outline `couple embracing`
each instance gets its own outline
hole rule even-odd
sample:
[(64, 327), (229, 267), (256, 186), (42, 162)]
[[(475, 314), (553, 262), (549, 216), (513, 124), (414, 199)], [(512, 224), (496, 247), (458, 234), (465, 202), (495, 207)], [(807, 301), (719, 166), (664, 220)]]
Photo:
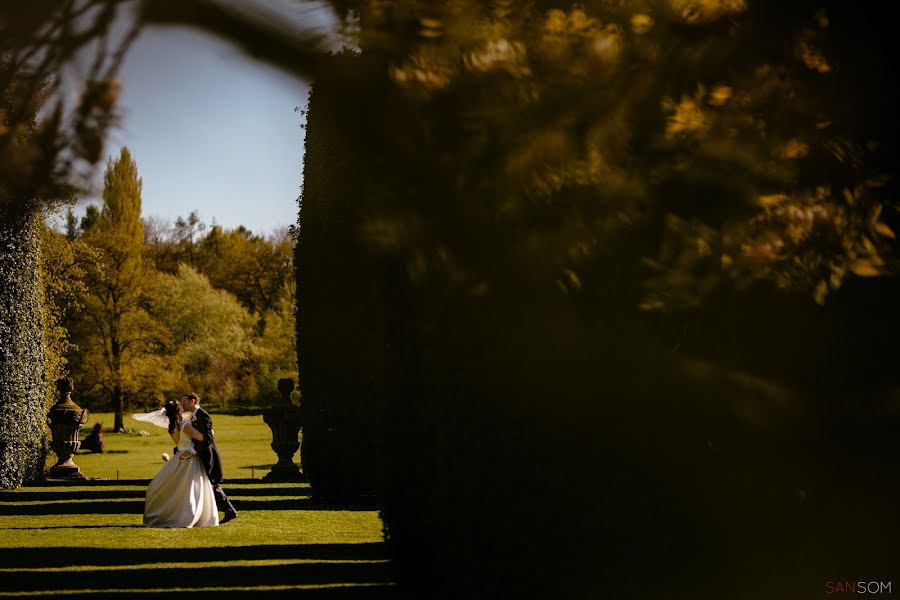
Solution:
[(221, 523), (225, 523), (237, 517), (236, 511), (221, 488), (222, 468), (218, 451), (215, 445), (211, 416), (199, 406), (199, 396), (190, 392), (177, 401), (169, 400), (162, 409), (151, 413), (132, 415), (135, 419), (166, 427), (176, 445), (173, 456), (163, 467), (150, 483), (147, 492), (143, 520), (144, 526), (172, 528), (217, 526), (220, 522), (218, 515), (220, 509), (224, 514)]

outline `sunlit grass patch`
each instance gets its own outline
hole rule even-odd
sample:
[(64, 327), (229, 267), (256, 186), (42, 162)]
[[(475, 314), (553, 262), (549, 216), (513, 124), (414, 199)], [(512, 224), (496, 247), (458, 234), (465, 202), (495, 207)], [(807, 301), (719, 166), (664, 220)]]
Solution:
[[(125, 426), (131, 433), (103, 433), (107, 453), (103, 454), (79, 451), (73, 459), (85, 476), (113, 480), (150, 479), (158, 472), (164, 463), (162, 453), (172, 456), (174, 444), (165, 429), (134, 420), (128, 412), (124, 419)], [(216, 443), (221, 456), (226, 479), (262, 478), (278, 460), (271, 448), (272, 436), (270, 428), (265, 424), (261, 415), (246, 416), (219, 415), (212, 413)], [(105, 428), (111, 428), (114, 421), (112, 413), (91, 413), (81, 432), (82, 439), (89, 433), (94, 423), (102, 423)], [(48, 465), (55, 464), (55, 457), (51, 456)], [(300, 456), (294, 455), (294, 462), (298, 461)]]
[(147, 484), (162, 465), (157, 451), (172, 444), (163, 429), (146, 436), (120, 434), (107, 436), (106, 447), (122, 451), (105, 454), (77, 454), (76, 461), (88, 477), (98, 477), (97, 472), (119, 472), (121, 478), (38, 482), (0, 493), (0, 597), (88, 596), (102, 594), (128, 596), (147, 593), (249, 591), (256, 593), (281, 593), (298, 590), (335, 597), (360, 598), (390, 597), (394, 592), (392, 568), (383, 539), (382, 523), (375, 508), (326, 505), (314, 499), (307, 483), (270, 483), (259, 479), (268, 469), (256, 472), (257, 480), (242, 468), (274, 462), (275, 456), (269, 447), (271, 433), (259, 417), (214, 417), (217, 437), (233, 440), (231, 470), (226, 466), (224, 489), (241, 514), (238, 519), (214, 528), (164, 529), (143, 527), (142, 516)]

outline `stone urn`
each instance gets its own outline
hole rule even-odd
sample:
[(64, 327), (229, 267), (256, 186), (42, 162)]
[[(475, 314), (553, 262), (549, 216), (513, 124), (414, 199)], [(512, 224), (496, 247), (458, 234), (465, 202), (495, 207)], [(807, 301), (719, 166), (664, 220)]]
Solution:
[(48, 422), (52, 434), (51, 449), (58, 457), (57, 463), (50, 468), (48, 477), (67, 479), (84, 479), (85, 477), (72, 459), (75, 453), (80, 448), (79, 434), (82, 427), (88, 418), (89, 411), (80, 407), (71, 400), (71, 393), (74, 388), (71, 378), (59, 378), (56, 383), (59, 399), (55, 405), (48, 411)]
[(270, 472), (262, 478), (266, 481), (300, 481), (304, 479), (297, 464), (293, 462), (293, 456), (300, 447), (299, 432), (301, 428), (301, 409), (291, 401), (291, 394), (294, 388), (294, 383), (292, 379), (280, 379), (278, 383), (278, 389), (281, 395), (280, 402), (267, 409), (263, 414), (264, 421), (272, 431), (273, 439), (271, 446), (278, 457), (278, 462), (272, 468)]

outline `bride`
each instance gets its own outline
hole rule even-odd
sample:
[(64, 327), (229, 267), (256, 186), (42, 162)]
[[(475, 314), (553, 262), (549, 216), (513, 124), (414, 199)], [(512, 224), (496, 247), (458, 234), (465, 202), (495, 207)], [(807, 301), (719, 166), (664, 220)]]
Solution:
[(186, 419), (181, 405), (175, 401), (167, 401), (163, 409), (150, 413), (131, 415), (136, 419), (167, 428), (176, 446), (177, 456), (168, 461), (151, 481), (147, 490), (143, 520), (143, 524), (150, 527), (181, 528), (218, 526), (219, 519), (211, 482), (193, 447), (193, 438), (202, 439), (202, 435), (191, 425), (189, 415)]

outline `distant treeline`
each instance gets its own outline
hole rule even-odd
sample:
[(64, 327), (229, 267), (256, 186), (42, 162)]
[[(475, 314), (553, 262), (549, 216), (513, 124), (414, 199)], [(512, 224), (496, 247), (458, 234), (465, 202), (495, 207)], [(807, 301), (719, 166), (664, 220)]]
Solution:
[(67, 374), (75, 380), (77, 402), (91, 408), (117, 411), (116, 428), (121, 428), (121, 410), (160, 406), (164, 398), (194, 390), (206, 403), (234, 408), (266, 404), (277, 396), (276, 383), (279, 377), (297, 377), (293, 315), (295, 286), (292, 274), (293, 237), (288, 227), (269, 235), (256, 235), (243, 226), (233, 229), (203, 223), (195, 211), (172, 222), (140, 215), (140, 184), (135, 163), (125, 148), (121, 157), (108, 163), (103, 206), (90, 205), (80, 219), (68, 210), (64, 232), (46, 227), (43, 242), (43, 276), (51, 313), (48, 367), (52, 375)]

